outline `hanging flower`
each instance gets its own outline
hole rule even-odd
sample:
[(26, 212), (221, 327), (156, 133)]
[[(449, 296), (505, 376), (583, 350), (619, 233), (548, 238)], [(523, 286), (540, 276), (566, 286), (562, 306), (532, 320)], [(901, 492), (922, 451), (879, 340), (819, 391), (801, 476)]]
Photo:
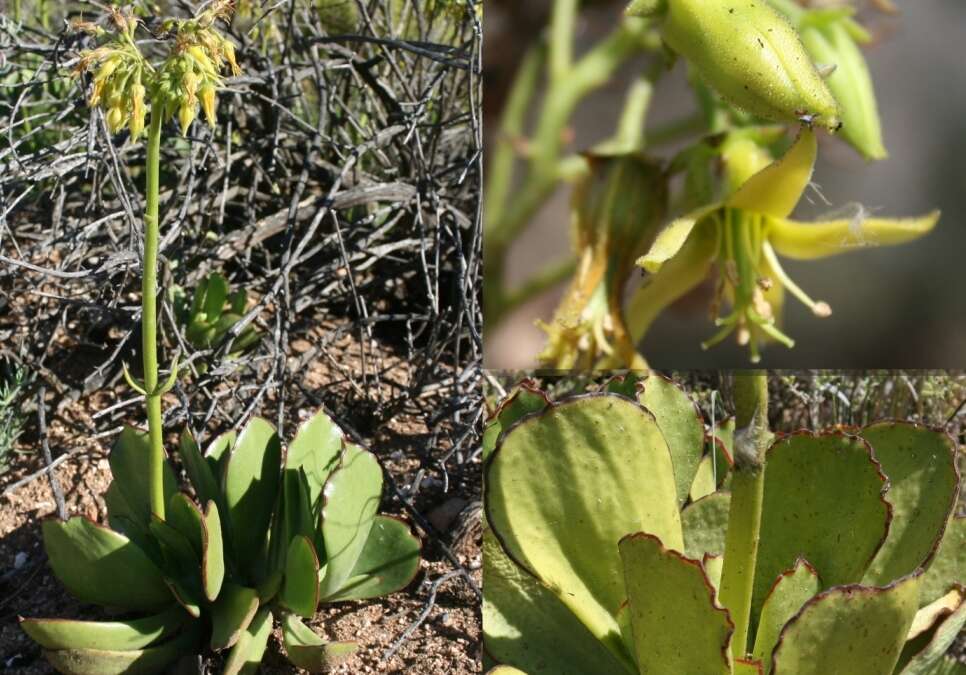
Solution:
[[(701, 346), (707, 349), (735, 333), (739, 344), (748, 345), (753, 363), (760, 359), (760, 343), (771, 339), (791, 347), (795, 342), (780, 329), (781, 309), (786, 291), (807, 306), (816, 316), (827, 317), (832, 313), (829, 304), (811, 299), (786, 273), (779, 262), (779, 255), (795, 259), (815, 259), (854, 250), (858, 247), (901, 243), (917, 238), (931, 230), (939, 218), (939, 211), (909, 219), (845, 218), (816, 222), (800, 222), (788, 218), (811, 180), (818, 147), (812, 129), (804, 126), (794, 144), (782, 158), (774, 162), (748, 132), (732, 132), (720, 148), (728, 175), (728, 198), (699, 208), (665, 226), (638, 264), (651, 274), (633, 300), (628, 311), (630, 329), (635, 338), (641, 337), (658, 312), (706, 278), (713, 267), (718, 271), (717, 290), (711, 316), (720, 330)], [(731, 311), (723, 313), (721, 307), (727, 304)]]

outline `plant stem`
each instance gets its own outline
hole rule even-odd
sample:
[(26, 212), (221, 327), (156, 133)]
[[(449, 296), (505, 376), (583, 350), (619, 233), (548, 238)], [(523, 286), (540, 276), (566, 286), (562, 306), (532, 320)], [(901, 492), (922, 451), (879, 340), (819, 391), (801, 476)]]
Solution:
[(162, 117), (160, 100), (152, 102), (146, 161), (146, 202), (144, 218), (144, 248), (142, 294), (142, 338), (143, 372), (150, 445), (149, 470), (150, 501), (152, 514), (162, 520), (165, 516), (162, 467), (163, 461), (161, 395), (158, 391), (157, 322), (156, 300), (157, 296), (157, 268), (159, 241), (158, 205), (159, 193), (159, 160)]
[(751, 617), (750, 613), (760, 533), (764, 483), (764, 453), (771, 438), (768, 428), (767, 404), (768, 400), (767, 378), (763, 371), (749, 371), (735, 376), (734, 394), (736, 418), (735, 451), (735, 468), (731, 491), (731, 502), (719, 598), (728, 610), (735, 627), (732, 639), (732, 653), (735, 658), (745, 658)]

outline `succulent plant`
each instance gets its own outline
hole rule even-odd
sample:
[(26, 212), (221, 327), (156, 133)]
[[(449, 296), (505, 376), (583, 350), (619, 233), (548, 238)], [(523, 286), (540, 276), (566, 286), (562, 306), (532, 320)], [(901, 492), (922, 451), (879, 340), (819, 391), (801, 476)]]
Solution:
[(736, 375), (735, 418), (707, 428), (697, 407), (678, 386), (661, 377), (613, 379), (602, 392), (554, 401), (525, 383), (500, 406), (485, 435), (484, 634), (485, 657), (498, 673), (832, 673), (867, 674), (964, 672), (943, 654), (966, 622), (964, 599), (964, 519), (952, 517), (959, 490), (955, 442), (943, 432), (907, 422), (887, 421), (861, 428), (773, 435), (767, 428), (767, 391), (763, 375)]
[(303, 424), (284, 454), (276, 430), (262, 418), (254, 418), (238, 433), (231, 431), (215, 439), (203, 455), (189, 432), (182, 433), (178, 451), (195, 496), (180, 488), (171, 464), (164, 461), (165, 521), (152, 515), (147, 476), (148, 436), (130, 427), (124, 429), (109, 454), (113, 480), (105, 496), (110, 528), (81, 517), (43, 522), (43, 536), (52, 569), (70, 593), (82, 601), (135, 613), (137, 618), (102, 622), (24, 618), (20, 626), (43, 647), (47, 659), (59, 671), (76, 675), (164, 672), (174, 661), (207, 642), (213, 651), (228, 650), (224, 673), (255, 672), (276, 620), (280, 625), (289, 662), (316, 673), (354, 652), (355, 642), (327, 642), (301, 621), (313, 617), (320, 603), (378, 597), (408, 585), (417, 571), (421, 545), (404, 522), (377, 513), (384, 479), (375, 456), (347, 439), (330, 417), (320, 411)]
[[(241, 320), (247, 306), (247, 293), (244, 288), (231, 293), (229, 282), (221, 274), (213, 273), (202, 280), (194, 290), (190, 307), (184, 289), (174, 285), (169, 291), (177, 320), (184, 328), (186, 340), (199, 350), (219, 345), (232, 328)], [(229, 356), (237, 356), (253, 345), (259, 339), (259, 331), (254, 325), (248, 324), (233, 341)]]

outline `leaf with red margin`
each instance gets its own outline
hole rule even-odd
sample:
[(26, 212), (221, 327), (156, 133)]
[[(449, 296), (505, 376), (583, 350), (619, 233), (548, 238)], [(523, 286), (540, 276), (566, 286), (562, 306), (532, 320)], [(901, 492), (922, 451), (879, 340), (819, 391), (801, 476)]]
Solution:
[(945, 432), (906, 422), (884, 422), (865, 427), (860, 435), (868, 441), (890, 484), (885, 498), (892, 506), (893, 515), (888, 536), (861, 581), (868, 585), (885, 585), (915, 570), (931, 556), (944, 532), (946, 523), (956, 504), (959, 482), (955, 459), (956, 444)]
[(752, 630), (756, 625), (764, 599), (777, 577), (800, 557), (808, 560), (818, 573), (824, 588), (859, 581), (887, 535), (892, 508), (883, 496), (888, 484), (872, 454), (871, 448), (863, 439), (835, 432), (819, 434), (796, 432), (775, 441), (766, 453), (763, 505), (752, 607)]
[(877, 675), (892, 673), (917, 609), (921, 571), (903, 578), (888, 586), (875, 588), (853, 584), (834, 587), (815, 596), (785, 625), (772, 655), (773, 675), (826, 675), (830, 673), (847, 673), (851, 675)]
[(730, 646), (734, 626), (726, 609), (717, 604), (713, 585), (707, 577), (700, 561), (689, 559), (676, 551), (665, 548), (659, 538), (645, 533), (626, 535), (619, 543), (628, 597), (628, 608), (639, 668), (643, 673), (732, 673)]
[(771, 655), (783, 628), (790, 618), (796, 614), (806, 602), (818, 593), (821, 587), (821, 583), (816, 572), (806, 560), (799, 558), (793, 567), (785, 571), (775, 582), (764, 602), (759, 620), (753, 651), (753, 656), (762, 663), (764, 670), (768, 671), (771, 666)]
[(684, 504), (688, 497), (704, 448), (704, 426), (700, 410), (683, 389), (669, 379), (659, 375), (650, 375), (644, 380), (643, 390), (638, 396), (638, 401), (654, 415), (666, 441), (671, 454), (679, 504)]

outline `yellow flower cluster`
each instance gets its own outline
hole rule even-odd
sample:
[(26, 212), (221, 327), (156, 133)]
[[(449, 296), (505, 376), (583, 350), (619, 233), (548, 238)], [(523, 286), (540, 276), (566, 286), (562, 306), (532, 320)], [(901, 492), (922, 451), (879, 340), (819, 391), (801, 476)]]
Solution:
[[(135, 44), (133, 38), (138, 21), (132, 14), (123, 12), (115, 8), (112, 12), (112, 18), (119, 31), (115, 40), (104, 46), (83, 53), (75, 69), (75, 75), (88, 71), (94, 72), (93, 90), (89, 102), (90, 107), (99, 107), (105, 111), (107, 125), (113, 134), (128, 126), (132, 138), (137, 138), (144, 131), (146, 111), (145, 102), (146, 91), (143, 81), (149, 77), (152, 70), (150, 64), (145, 61)], [(100, 35), (105, 31), (96, 26), (84, 24), (76, 27)]]
[[(216, 93), (222, 82), (221, 71), (227, 65), (235, 76), (241, 72), (236, 61), (234, 45), (213, 27), (216, 20), (229, 20), (233, 6), (232, 0), (218, 0), (191, 20), (171, 20), (164, 23), (164, 31), (174, 35), (174, 47), (160, 69), (156, 70), (143, 56), (134, 40), (138, 19), (128, 11), (113, 9), (111, 17), (117, 29), (116, 35), (108, 44), (82, 53), (74, 74), (93, 71), (94, 79), (90, 105), (104, 110), (109, 128), (113, 134), (127, 126), (134, 140), (144, 131), (148, 98), (158, 106), (158, 112), (166, 119), (177, 115), (184, 135), (201, 107), (209, 124), (214, 126), (216, 121)], [(76, 24), (77, 28), (99, 36), (106, 32), (95, 24)]]
[(232, 9), (232, 2), (214, 2), (209, 9), (190, 20), (172, 22), (166, 27), (176, 33), (175, 48), (163, 65), (159, 74), (157, 94), (163, 105), (165, 117), (173, 116), (176, 111), (184, 135), (201, 108), (209, 124), (214, 128), (216, 120), (216, 93), (222, 82), (221, 71), (227, 65), (234, 76), (241, 72), (235, 57), (234, 45), (212, 27), (216, 19), (229, 19)]

